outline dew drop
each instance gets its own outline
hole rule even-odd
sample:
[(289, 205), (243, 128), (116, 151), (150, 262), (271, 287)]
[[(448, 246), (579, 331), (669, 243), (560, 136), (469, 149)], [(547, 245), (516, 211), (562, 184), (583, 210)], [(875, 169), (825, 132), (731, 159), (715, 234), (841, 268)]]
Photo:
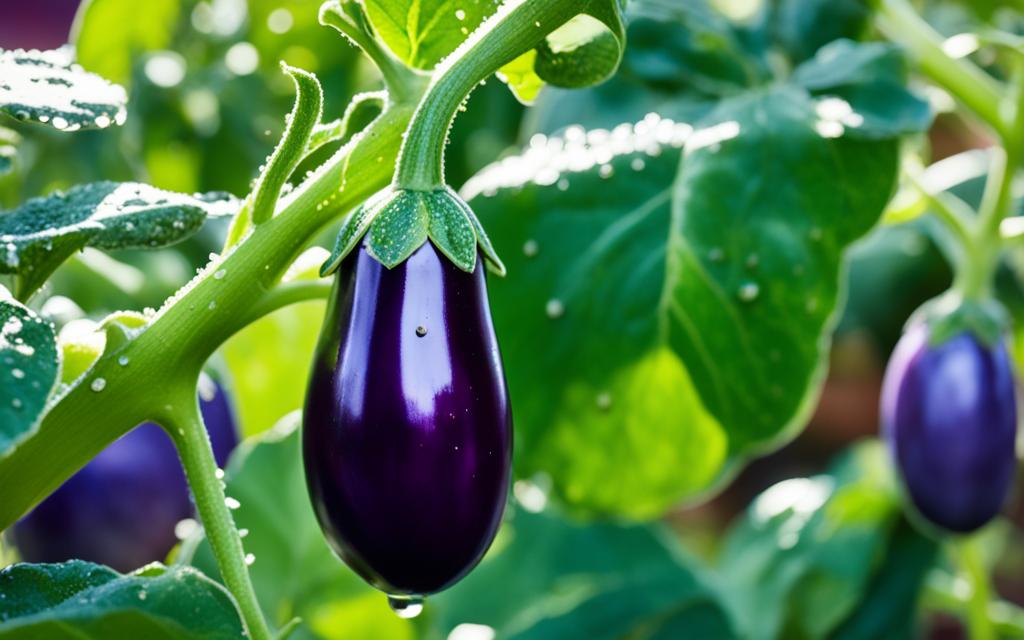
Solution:
[(611, 407), (612, 403), (612, 399), (611, 395), (607, 392), (602, 392), (597, 396), (596, 400), (596, 404), (599, 409), (603, 411), (607, 411)]
[(526, 257), (533, 257), (537, 255), (539, 251), (539, 246), (536, 240), (529, 239), (525, 242), (523, 246), (523, 252)]
[(252, 553), (247, 553), (245, 556), (244, 560), (246, 565), (249, 566), (253, 565), (256, 559), (254, 554)]
[(217, 305), (216, 301), (211, 301), (208, 306), (209, 311), (210, 310), (214, 310), (215, 309)]
[(245, 528), (243, 528), (238, 530), (238, 534), (240, 538), (244, 538), (248, 536), (249, 534), (249, 529)]
[(426, 336), (427, 332), (427, 328), (422, 325), (420, 325), (416, 327), (415, 332), (418, 337), (422, 337)]
[(138, 593), (138, 599), (143, 601), (146, 600), (147, 596), (147, 592), (144, 590), (140, 590)]
[(740, 300), (747, 302), (752, 302), (757, 298), (760, 292), (759, 286), (755, 283), (749, 282), (740, 286), (738, 293)]
[(404, 619), (411, 619), (417, 617), (423, 611), (423, 599), (419, 597), (401, 596), (394, 596), (388, 595), (388, 603), (390, 607), (397, 616)]
[(635, 171), (641, 171), (645, 168), (646, 164), (644, 159), (640, 157), (636, 157), (631, 162), (631, 168)]
[(611, 177), (614, 173), (614, 168), (609, 164), (605, 164), (600, 166), (599, 173), (600, 177), (606, 179)]
[(106, 385), (106, 381), (103, 377), (98, 377), (92, 381), (90, 386), (91, 390), (95, 392), (99, 392), (103, 391)]
[(13, 377), (16, 379), (24, 379), (25, 375), (24, 371), (20, 369), (16, 368), (11, 371), (12, 378)]
[(548, 317), (552, 319), (556, 319), (562, 317), (564, 314), (564, 304), (559, 299), (551, 299), (546, 303), (545, 312)]
[(455, 17), (460, 21), (464, 21), (466, 17), (466, 13), (463, 9), (459, 9), (455, 11)]
[(223, 479), (225, 476), (224, 470), (219, 468), (215, 470), (215, 477), (218, 479)]
[(216, 271), (214, 275), (214, 279), (219, 280), (223, 279), (227, 274), (227, 272), (225, 269), (221, 269), (217, 271)]
[(129, 363), (129, 358), (123, 355), (118, 358), (118, 364), (123, 367), (128, 365)]
[(233, 510), (240, 508), (240, 502), (236, 499), (232, 497), (226, 497), (224, 502), (226, 507)]
[(101, 114), (94, 119), (95, 125), (100, 128), (104, 128), (108, 127), (111, 123), (111, 119), (107, 116)]
[(23, 405), (23, 404), (22, 400), (18, 398), (14, 398), (12, 401), (12, 405), (14, 409), (21, 409)]

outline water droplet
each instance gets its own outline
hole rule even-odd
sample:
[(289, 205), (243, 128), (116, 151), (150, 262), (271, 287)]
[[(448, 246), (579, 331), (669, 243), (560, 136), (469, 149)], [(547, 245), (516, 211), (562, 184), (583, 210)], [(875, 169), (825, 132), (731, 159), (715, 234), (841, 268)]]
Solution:
[(217, 305), (216, 301), (211, 301), (208, 306), (209, 311), (210, 310), (214, 310), (215, 309)]
[(740, 300), (747, 302), (752, 302), (757, 298), (760, 292), (759, 286), (755, 283), (749, 282), (740, 286), (738, 293)]
[(556, 187), (561, 191), (567, 191), (570, 185), (570, 184), (567, 178), (562, 178), (558, 180)]
[(455, 17), (460, 21), (465, 20), (466, 16), (465, 10), (459, 9), (455, 11)]
[(420, 325), (416, 327), (415, 332), (418, 337), (422, 337), (426, 336), (427, 332), (427, 328), (422, 325)]
[(614, 168), (609, 164), (605, 164), (600, 166), (599, 173), (600, 177), (606, 179), (611, 177), (614, 173)]
[(599, 409), (603, 411), (607, 411), (611, 407), (612, 403), (612, 399), (611, 395), (607, 392), (602, 392), (597, 396), (596, 400), (596, 404)]
[(394, 596), (388, 595), (388, 604), (397, 616), (404, 619), (411, 619), (417, 617), (423, 611), (423, 600), (421, 597), (409, 596)]
[(225, 476), (224, 470), (219, 468), (215, 470), (215, 477), (218, 479), (223, 479)]
[(526, 257), (533, 257), (537, 255), (539, 251), (539, 246), (536, 240), (529, 239), (525, 242), (523, 246), (523, 252)]
[(233, 510), (240, 508), (240, 503), (237, 499), (230, 497), (226, 497), (224, 502), (226, 507)]
[(123, 366), (127, 366), (129, 363), (129, 358), (123, 355), (118, 358), (118, 364), (123, 367)]
[(631, 168), (635, 171), (641, 171), (645, 168), (646, 164), (644, 159), (640, 157), (636, 157), (631, 162)]
[(552, 319), (556, 319), (562, 317), (564, 314), (564, 305), (559, 299), (551, 299), (546, 303), (545, 312), (548, 317)]
[(227, 274), (227, 272), (225, 269), (221, 269), (217, 271), (216, 271), (214, 275), (214, 279), (219, 280), (223, 279)]
[(255, 561), (255, 555), (252, 553), (247, 553), (244, 559), (245, 563), (247, 566), (251, 566)]
[(95, 392), (99, 392), (103, 391), (106, 385), (106, 381), (103, 377), (98, 377), (92, 381), (90, 386), (91, 390)]
[(25, 375), (24, 371), (16, 368), (11, 371), (12, 378), (13, 377), (16, 379), (24, 379)]
[(104, 128), (108, 127), (111, 123), (111, 119), (107, 116), (101, 114), (94, 119), (95, 125), (100, 128)]
[(22, 400), (18, 398), (14, 398), (12, 401), (12, 405), (14, 409), (21, 409), (23, 405), (23, 404)]
[(243, 528), (238, 530), (238, 534), (240, 538), (244, 538), (249, 535), (249, 531), (247, 528)]
[(147, 592), (145, 590), (141, 590), (138, 592), (138, 596), (139, 600), (146, 600), (147, 596)]

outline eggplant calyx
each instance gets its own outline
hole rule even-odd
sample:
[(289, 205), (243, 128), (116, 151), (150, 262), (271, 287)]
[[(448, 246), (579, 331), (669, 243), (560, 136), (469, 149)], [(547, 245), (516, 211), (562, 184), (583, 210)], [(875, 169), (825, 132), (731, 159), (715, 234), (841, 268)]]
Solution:
[(929, 332), (929, 346), (936, 347), (958, 335), (971, 333), (989, 348), (994, 348), (1002, 341), (1009, 327), (1009, 316), (1002, 304), (992, 298), (980, 301), (964, 298), (955, 292), (950, 291), (924, 305), (913, 314), (907, 326), (923, 323), (927, 325)]
[(390, 269), (402, 263), (428, 240), (457, 267), (466, 272), (474, 272), (478, 252), (482, 253), (487, 267), (498, 276), (505, 276), (505, 268), (471, 207), (449, 186), (438, 190), (422, 191), (397, 188), (393, 186), (379, 192), (354, 210), (343, 222), (330, 257), (321, 268), (320, 274), (325, 277), (336, 271), (344, 259), (361, 241), (365, 242), (368, 254)]

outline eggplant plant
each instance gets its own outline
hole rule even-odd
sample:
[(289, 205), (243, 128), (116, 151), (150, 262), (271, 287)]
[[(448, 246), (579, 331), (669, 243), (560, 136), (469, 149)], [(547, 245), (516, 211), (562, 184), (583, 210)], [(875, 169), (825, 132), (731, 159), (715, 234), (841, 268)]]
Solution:
[[(401, 638), (912, 638), (924, 612), (953, 613), (980, 639), (1024, 633), (1024, 612), (996, 598), (989, 573), (1016, 471), (1019, 238), (1017, 191), (1024, 126), (1024, 15), (947, 0), (916, 8), (906, 0), (696, 0), (326, 0), (318, 13), (294, 3), (86, 0), (68, 49), (0, 52), (0, 200), (22, 202), (0, 213), (0, 524), (4, 537), (0, 568), (0, 637)], [(913, 317), (888, 366), (880, 405), (883, 442), (858, 444), (822, 473), (766, 487), (711, 552), (657, 521), (676, 509), (710, 501), (754, 458), (782, 447), (805, 429), (823, 392), (853, 253), (862, 241), (918, 226), (941, 247), (953, 270), (952, 287)], [(154, 309), (140, 301), (158, 269), (141, 256), (203, 256), (217, 250)], [(928, 165), (938, 111), (980, 132), (991, 144)], [(202, 372), (212, 359), (225, 363), (239, 425), (203, 398)], [(97, 320), (84, 335), (62, 331), (56, 293), (76, 298)], [(82, 279), (103, 281), (105, 305), (89, 299)], [(295, 91), (284, 123), (271, 98)], [(175, 525), (192, 516), (202, 524), (177, 541)], [(280, 132), (261, 167), (245, 162)], [(980, 198), (960, 192), (983, 182)]]

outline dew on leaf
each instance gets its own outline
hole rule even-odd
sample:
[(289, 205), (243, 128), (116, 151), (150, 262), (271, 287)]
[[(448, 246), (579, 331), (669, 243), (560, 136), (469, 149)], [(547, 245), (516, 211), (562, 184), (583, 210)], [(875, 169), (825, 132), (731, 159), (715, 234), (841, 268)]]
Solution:
[(536, 240), (530, 239), (525, 242), (523, 246), (523, 252), (525, 256), (530, 258), (534, 257), (538, 254), (539, 250), (539, 246)]
[(759, 285), (752, 282), (748, 282), (741, 285), (738, 291), (738, 296), (742, 302), (752, 302), (759, 296), (760, 290)]
[(95, 392), (100, 392), (104, 390), (106, 386), (106, 381), (103, 377), (99, 377), (94, 379), (90, 385), (91, 390)]
[(563, 316), (565, 311), (563, 301), (556, 299), (551, 299), (546, 303), (545, 312), (548, 317), (552, 319), (557, 319)]

